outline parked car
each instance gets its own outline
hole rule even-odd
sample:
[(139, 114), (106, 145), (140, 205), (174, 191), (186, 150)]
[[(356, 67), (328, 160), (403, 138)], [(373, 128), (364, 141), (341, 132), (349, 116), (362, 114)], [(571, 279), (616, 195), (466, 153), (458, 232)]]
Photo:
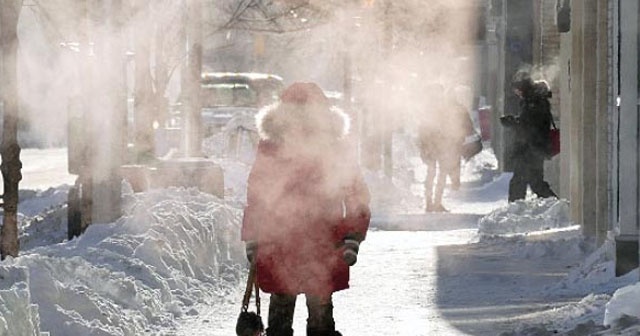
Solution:
[(282, 78), (273, 74), (255, 73), (231, 73), (211, 72), (202, 74), (202, 116), (204, 127), (204, 137), (210, 136), (220, 131), (233, 119), (239, 117), (243, 119), (247, 117), (252, 119), (258, 109), (276, 101), (284, 86)]
[[(207, 72), (202, 74), (201, 81), (201, 90), (203, 138), (209, 138), (215, 135), (223, 135), (224, 147), (230, 147), (236, 142), (235, 137), (238, 133), (255, 132), (255, 116), (259, 109), (276, 101), (284, 86), (283, 78), (273, 74), (256, 73)], [(182, 105), (179, 103), (173, 106), (166, 124), (159, 130), (157, 139), (164, 143), (158, 145), (157, 155), (164, 155), (172, 148), (178, 148), (181, 137), (174, 134), (181, 132), (184, 118), (182, 114)], [(231, 148), (224, 148), (224, 151), (234, 150)]]

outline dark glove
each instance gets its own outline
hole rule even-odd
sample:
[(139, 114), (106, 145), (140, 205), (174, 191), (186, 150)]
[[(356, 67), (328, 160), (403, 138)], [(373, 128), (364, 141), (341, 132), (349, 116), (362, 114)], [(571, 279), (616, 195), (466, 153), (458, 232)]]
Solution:
[(343, 259), (347, 264), (349, 266), (353, 266), (357, 261), (357, 256), (359, 249), (359, 244), (360, 244), (357, 240), (353, 239), (346, 238), (343, 242), (344, 244)]
[(245, 247), (246, 256), (249, 263), (252, 263), (256, 253), (257, 249), (257, 242), (253, 241), (247, 241)]

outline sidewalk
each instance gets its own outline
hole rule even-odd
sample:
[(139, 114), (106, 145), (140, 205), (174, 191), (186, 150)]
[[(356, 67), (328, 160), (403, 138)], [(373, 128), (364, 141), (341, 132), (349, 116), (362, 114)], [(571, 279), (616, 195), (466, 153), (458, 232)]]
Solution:
[[(334, 294), (334, 312), (337, 328), (346, 336), (387, 336), (391, 335), (414, 336), (498, 335), (502, 332), (512, 330), (519, 324), (527, 321), (527, 314), (552, 308), (578, 298), (563, 298), (543, 299), (539, 292), (546, 286), (555, 283), (567, 274), (568, 266), (576, 264), (577, 260), (548, 260), (514, 258), (509, 250), (496, 245), (476, 243), (475, 217), (450, 214), (446, 218), (452, 223), (457, 221), (454, 229), (447, 231), (430, 231), (438, 228), (434, 225), (425, 225), (421, 231), (386, 231), (372, 230), (362, 245), (358, 262), (352, 269), (351, 289)], [(238, 289), (224, 305), (212, 307), (200, 316), (190, 321), (177, 335), (196, 336), (200, 335), (227, 336), (233, 333), (242, 291)], [(294, 319), (295, 335), (305, 335), (306, 309), (303, 296), (299, 296)], [(393, 218), (389, 221), (374, 219), (382, 228), (391, 222), (399, 223), (399, 227), (413, 226), (415, 230), (421, 216), (410, 216), (410, 224), (401, 225), (401, 220)], [(262, 294), (263, 318), (266, 322), (268, 307), (268, 295)]]
[(473, 244), (442, 246), (437, 248), (438, 265), (437, 269), (438, 305), (444, 319), (465, 334), (474, 335), (498, 335), (502, 332), (511, 331), (520, 324), (533, 321), (534, 313), (553, 309), (567, 303), (580, 301), (581, 297), (544, 298), (542, 294), (544, 288), (561, 280), (567, 275), (570, 266), (580, 261), (569, 258), (558, 259), (540, 258), (526, 259), (515, 257), (512, 251), (500, 246), (478, 243)]

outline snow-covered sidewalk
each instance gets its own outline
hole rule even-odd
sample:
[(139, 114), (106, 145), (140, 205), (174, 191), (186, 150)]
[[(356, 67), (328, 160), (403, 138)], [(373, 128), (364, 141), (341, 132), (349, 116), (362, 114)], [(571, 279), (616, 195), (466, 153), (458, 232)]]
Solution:
[[(531, 335), (639, 335), (640, 328), (638, 270), (623, 277), (614, 277), (611, 239), (597, 250), (581, 236), (579, 225), (569, 222), (567, 201), (530, 199), (510, 204), (504, 200), (506, 175), (495, 175), (481, 184), (468, 182), (457, 192), (447, 192), (445, 200), (454, 213), (440, 214), (421, 214), (420, 190), (414, 190), (415, 179), (381, 182), (378, 176), (369, 174), (368, 181), (374, 194), (374, 216), (367, 240), (363, 243), (358, 263), (353, 267), (352, 288), (335, 294), (335, 320), (344, 335)], [(22, 256), (0, 263), (0, 335), (14, 336), (39, 335), (112, 335), (232, 335), (246, 276), (246, 262), (239, 232), (248, 164), (226, 161), (225, 185), (230, 196), (222, 200), (193, 189), (172, 188), (133, 194), (124, 185), (125, 215), (115, 223), (93, 224), (81, 238), (66, 242), (66, 185), (40, 191), (22, 190), (20, 209)], [(303, 296), (297, 306), (294, 327), (299, 335), (304, 333), (305, 309)], [(263, 294), (263, 317), (267, 317), (268, 297)], [(45, 176), (48, 168), (31, 169), (32, 173)], [(56, 158), (61, 154), (43, 152)], [(633, 316), (619, 321), (623, 314)]]
[[(370, 232), (366, 241), (362, 246), (358, 262), (352, 269), (351, 289), (334, 294), (334, 312), (337, 328), (345, 335), (413, 335), (417, 336), (436, 335), (456, 335), (460, 334), (441, 315), (438, 309), (437, 291), (437, 247), (449, 244), (464, 244), (474, 237), (476, 230), (466, 230), (431, 232), (394, 232), (376, 231)], [(190, 336), (227, 336), (233, 333), (241, 299), (241, 292), (235, 293), (235, 300), (210, 309), (199, 317), (189, 320), (179, 335)], [(305, 330), (306, 310), (304, 296), (300, 296), (297, 303), (294, 321), (294, 329), (297, 335), (303, 335)], [(268, 305), (268, 295), (263, 295), (263, 310), (265, 318)]]

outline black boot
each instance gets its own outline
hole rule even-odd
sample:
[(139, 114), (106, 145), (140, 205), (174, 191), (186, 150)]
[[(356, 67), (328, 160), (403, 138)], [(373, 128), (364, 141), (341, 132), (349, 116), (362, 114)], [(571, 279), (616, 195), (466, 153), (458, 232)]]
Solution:
[(341, 336), (343, 335), (339, 332), (334, 330), (309, 330), (308, 328), (307, 332), (307, 336)]
[(307, 336), (342, 336), (340, 333), (332, 329), (313, 329), (307, 328)]
[(272, 294), (270, 300), (268, 322), (268, 327), (266, 331), (267, 336), (293, 336), (293, 331), (292, 326), (296, 300), (296, 296), (280, 294)]
[(325, 298), (321, 298), (307, 295), (307, 305), (309, 314), (309, 318), (307, 320), (307, 336), (337, 336), (341, 334), (336, 334), (335, 327), (335, 323), (333, 317), (333, 306), (331, 297)]
[(293, 336), (293, 329), (281, 329), (267, 328), (266, 331), (266, 335), (269, 336)]

